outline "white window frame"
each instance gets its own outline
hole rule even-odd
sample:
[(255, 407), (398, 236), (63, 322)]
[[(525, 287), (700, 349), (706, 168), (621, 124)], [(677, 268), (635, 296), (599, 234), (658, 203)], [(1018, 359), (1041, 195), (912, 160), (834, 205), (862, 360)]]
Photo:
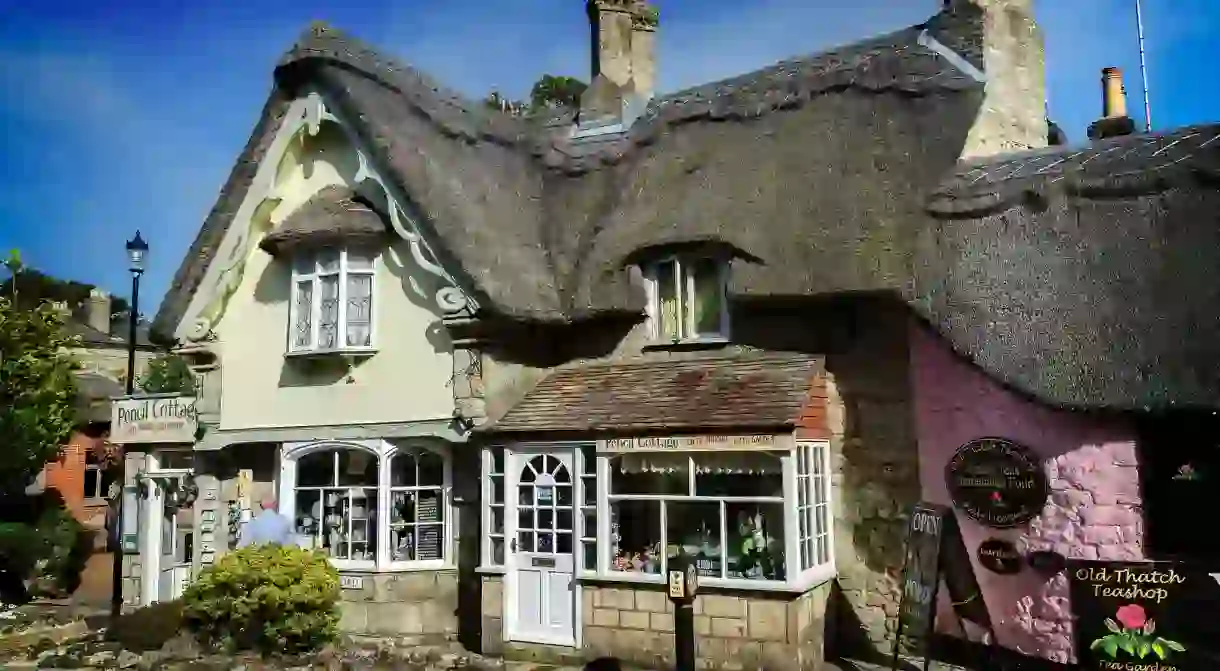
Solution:
[[(370, 560), (331, 559), (331, 564), (340, 570), (355, 570), (367, 572), (386, 572), (445, 569), (455, 566), (455, 549), (454, 538), (457, 509), (453, 504), (452, 485), (452, 453), (449, 447), (430, 440), (408, 439), (392, 441), (374, 439), (370, 440), (340, 440), (309, 442), (285, 443), (281, 446), (278, 494), (280, 510), (292, 520), (295, 534), (296, 517), (297, 465), (300, 459), (317, 452), (348, 449), (368, 452), (378, 463), (377, 505), (376, 544), (375, 558)], [(392, 487), (391, 466), (393, 458), (407, 451), (428, 451), (441, 457), (443, 462), (441, 558), (436, 560), (412, 561), (393, 561), (389, 546), (391, 535), (390, 528), (391, 492), (409, 489), (429, 489), (433, 487)]]
[[(610, 531), (610, 503), (621, 500), (694, 501), (721, 502), (721, 548), (725, 545), (727, 526), (724, 518), (725, 503), (750, 502), (780, 504), (784, 512), (785, 581), (700, 576), (701, 584), (732, 589), (804, 591), (834, 577), (837, 571), (835, 562), (832, 478), (830, 474), (830, 442), (823, 440), (798, 440), (792, 450), (767, 450), (777, 454), (782, 463), (783, 497), (726, 497), (681, 495), (609, 494), (613, 454), (596, 452), (594, 443), (547, 444), (558, 450), (575, 450), (574, 531), (574, 572), (580, 578), (629, 583), (665, 583), (665, 556), (660, 574), (613, 571), (612, 566)], [(502, 450), (504, 464), (508, 463), (512, 446), (490, 445), (482, 448), (482, 487), (481, 570), (493, 573), (505, 570), (506, 562), (492, 561), (491, 509), (498, 505), (505, 515), (504, 529), (493, 537), (503, 540), (504, 556), (508, 560), (507, 517), (507, 490), (500, 504), (491, 504), (493, 451)], [(805, 568), (801, 567), (798, 487), (806, 487), (806, 500), (826, 510), (825, 543), (825, 562), (815, 562)], [(819, 469), (810, 468), (807, 473), (798, 473), (799, 450), (817, 457)], [(591, 542), (596, 546), (597, 569), (589, 570), (584, 567), (583, 546)], [(588, 509), (596, 513), (597, 529), (586, 529), (584, 512)], [(663, 502), (661, 508), (661, 544), (665, 548), (667, 528)], [(595, 487), (595, 507), (585, 506), (585, 489)], [(593, 475), (586, 472), (589, 457), (594, 459)], [(694, 492), (694, 469), (689, 469), (691, 481), (689, 492)], [(506, 476), (500, 475), (500, 487), (506, 486)], [(822, 487), (816, 487), (819, 477)]]
[[(350, 249), (351, 254), (366, 257), (369, 261), (368, 268), (352, 268), (349, 259), (349, 248), (302, 249), (291, 257), (291, 280), (289, 294), (289, 311), (286, 347), (287, 355), (300, 355), (338, 353), (372, 354), (376, 350), (377, 273), (381, 255), (373, 248), (357, 247)], [(348, 308), (348, 279), (352, 276), (366, 276), (370, 277), (369, 346), (347, 346)], [(338, 285), (337, 347), (319, 348), (322, 294), (321, 289), (321, 278), (335, 275)], [(307, 282), (311, 285), (310, 318), (310, 338), (308, 344), (297, 346), (296, 341), (297, 323), (300, 316), (297, 297), (298, 285)], [(325, 254), (335, 254), (339, 257), (337, 267), (334, 271), (322, 272), (321, 259)], [(308, 272), (302, 272), (307, 265), (313, 269)]]
[[(641, 270), (645, 283), (649, 335), (653, 341), (666, 343), (707, 342), (724, 342), (731, 338), (730, 314), (727, 290), (730, 264), (726, 261), (712, 257), (670, 256), (642, 266)], [(720, 312), (719, 327), (716, 333), (697, 333), (694, 328), (695, 276), (688, 271), (691, 266), (682, 262), (696, 260), (712, 260), (717, 264), (720, 299)], [(681, 291), (677, 292), (677, 312), (681, 315), (679, 336), (675, 338), (665, 337), (661, 332), (660, 284), (667, 275), (662, 271), (667, 271), (669, 277), (681, 278)]]
[(86, 485), (88, 481), (88, 474), (91, 472), (96, 472), (95, 491), (91, 492), (86, 488), (84, 492), (84, 498), (86, 502), (92, 503), (96, 503), (104, 501), (108, 499), (109, 491), (109, 487), (103, 489), (102, 485), (107, 468), (102, 463), (96, 462), (90, 463), (90, 458), (93, 454), (93, 450), (89, 450), (85, 456), (85, 461), (84, 472), (82, 476), (82, 486)]

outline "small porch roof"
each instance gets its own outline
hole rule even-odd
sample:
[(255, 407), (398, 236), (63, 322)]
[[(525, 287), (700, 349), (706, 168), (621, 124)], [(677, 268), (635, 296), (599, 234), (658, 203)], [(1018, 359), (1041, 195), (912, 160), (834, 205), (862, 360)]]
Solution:
[(680, 431), (693, 433), (747, 429), (782, 430), (797, 426), (812, 404), (824, 408), (823, 358), (811, 354), (762, 352), (733, 348), (714, 352), (651, 352), (631, 359), (558, 367), (499, 419), (475, 430), (485, 434), (589, 433), (622, 435)]

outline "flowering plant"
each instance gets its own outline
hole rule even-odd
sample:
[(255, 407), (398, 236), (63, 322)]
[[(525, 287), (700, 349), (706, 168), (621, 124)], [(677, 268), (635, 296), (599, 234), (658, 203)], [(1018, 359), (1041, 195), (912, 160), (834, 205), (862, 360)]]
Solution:
[(1117, 659), (1120, 650), (1128, 655), (1142, 659), (1153, 653), (1160, 660), (1167, 659), (1172, 652), (1185, 652), (1185, 647), (1177, 642), (1154, 635), (1156, 628), (1155, 620), (1148, 617), (1143, 607), (1137, 604), (1127, 604), (1117, 609), (1114, 619), (1107, 618), (1104, 623), (1110, 633), (1090, 643), (1090, 650), (1101, 650), (1111, 659)]

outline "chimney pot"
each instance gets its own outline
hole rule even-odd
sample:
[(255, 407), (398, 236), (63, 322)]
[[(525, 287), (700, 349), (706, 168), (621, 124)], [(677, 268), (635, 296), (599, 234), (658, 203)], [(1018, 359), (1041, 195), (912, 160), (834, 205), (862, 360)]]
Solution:
[(1102, 82), (1103, 104), (1102, 117), (1089, 126), (1088, 137), (1094, 140), (1129, 135), (1135, 132), (1134, 122), (1128, 115), (1125, 93), (1121, 69), (1117, 67), (1107, 67), (1102, 70)]

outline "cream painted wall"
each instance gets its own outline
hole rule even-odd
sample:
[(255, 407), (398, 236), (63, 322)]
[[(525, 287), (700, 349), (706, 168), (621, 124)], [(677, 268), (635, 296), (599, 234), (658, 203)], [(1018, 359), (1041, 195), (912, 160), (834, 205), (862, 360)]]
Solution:
[[(215, 329), (222, 373), (221, 430), (394, 422), (450, 418), (453, 411), (453, 393), (448, 385), (453, 369), (452, 356), (438, 310), (411, 288), (413, 283), (427, 288), (429, 282), (413, 261), (408, 244), (393, 236), (395, 243), (386, 247), (375, 263), (374, 344), (378, 353), (356, 364), (347, 375), (342, 360), (285, 358), (289, 313), (290, 265), (256, 248), (248, 261), (240, 283)], [(337, 125), (324, 125), (320, 134), (294, 140), (278, 165), (273, 196), (259, 206), (259, 215), (269, 219), (264, 229), (271, 230), (324, 186), (352, 183), (360, 165), (356, 154)]]

